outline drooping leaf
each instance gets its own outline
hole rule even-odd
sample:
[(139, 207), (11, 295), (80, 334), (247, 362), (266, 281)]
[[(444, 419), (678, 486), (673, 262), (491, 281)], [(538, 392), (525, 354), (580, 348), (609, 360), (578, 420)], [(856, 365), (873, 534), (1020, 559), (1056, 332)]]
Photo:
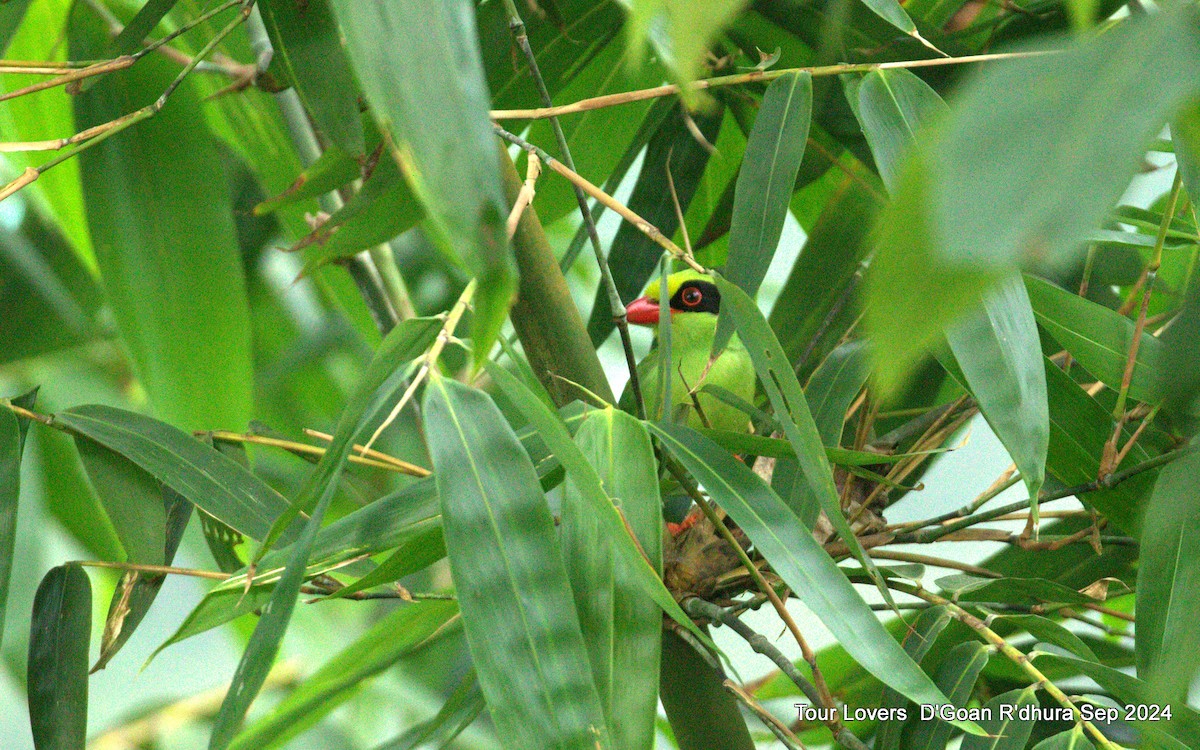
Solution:
[(473, 669), (463, 676), (458, 686), (435, 716), (412, 727), (391, 741), (379, 746), (376, 750), (413, 750), (417, 748), (431, 746), (445, 748), (485, 710), (484, 699)]
[[(129, 639), (153, 603), (165, 580), (165, 575), (130, 571), (122, 576), (111, 599), (103, 633), (99, 655), (91, 670), (93, 672), (103, 669)], [(165, 528), (162, 564), (171, 565), (192, 514), (193, 505), (186, 498), (160, 483), (154, 483), (159, 491), (160, 502), (165, 506)]]
[(335, 146), (331, 146), (323, 151), (318, 159), (302, 171), (285, 191), (262, 202), (255, 206), (254, 211), (255, 216), (265, 215), (274, 212), (283, 207), (321, 196), (351, 182), (362, 175), (362, 163)]
[[(1128, 352), (1135, 330), (1134, 322), (1114, 311), (1033, 276), (1025, 275), (1025, 282), (1037, 321), (1052, 336), (1087, 370), (1115, 390), (1121, 387)], [(1154, 403), (1162, 396), (1158, 387), (1162, 365), (1162, 343), (1145, 331), (1140, 341), (1129, 391), (1131, 398)]]
[[(963, 88), (950, 118), (921, 138), (901, 178), (895, 199), (879, 218), (875, 240), (876, 255), (869, 276), (869, 301), (865, 322), (876, 343), (875, 357), (880, 366), (879, 385), (893, 391), (907, 376), (920, 355), (937, 339), (941, 329), (1019, 264), (1046, 263), (1059, 268), (1074, 258), (1082, 237), (1097, 227), (1139, 166), (1143, 150), (1181, 101), (1193, 94), (1200, 79), (1200, 38), (1180, 12), (1168, 12), (1123, 20), (1105, 34), (1082, 38), (1054, 56), (1013, 60), (989, 67)], [(1014, 144), (1011, 134), (1019, 132), (1030, 135)], [(1040, 85), (1032, 90), (1025, 84), (1035, 76)]]
[(91, 585), (86, 573), (77, 565), (64, 565), (51, 569), (39, 585), (34, 601), (29, 645), (27, 689), (31, 728), (36, 750), (83, 750), (86, 741), (88, 693), (88, 653), (91, 631)]
[[(994, 737), (966, 736), (959, 750), (1023, 750), (1035, 724), (1033, 719), (1022, 719), (1017, 716), (1017, 711), (1024, 707), (1038, 705), (1034, 687), (1021, 689), (1015, 689), (994, 697), (985, 704), (985, 708), (989, 708), (994, 719), (981, 721), (981, 726)], [(1009, 717), (1005, 718), (1004, 711), (1009, 711)]]
[(165, 423), (135, 413), (101, 405), (86, 405), (58, 413), (54, 419), (64, 427), (120, 454), (203, 509), (242, 533), (260, 539), (265, 537), (272, 524), (288, 507), (287, 501), (272, 488), (245, 468), (187, 434)]
[(660, 695), (676, 743), (681, 750), (706, 750), (717, 747), (727, 750), (754, 750), (755, 746), (737, 700), (723, 686), (724, 674), (713, 666), (693, 645), (674, 632), (664, 629), (662, 636)]
[(328, 140), (350, 155), (362, 154), (364, 150), (364, 133), (359, 117), (358, 96), (354, 76), (340, 42), (338, 27), (327, 0), (265, 0), (259, 7), (275, 56), (272, 60), (282, 65), (318, 129)]
[(129, 54), (140, 48), (146, 39), (159, 23), (175, 5), (178, 0), (147, 0), (133, 17), (116, 36), (110, 43), (109, 52), (112, 57)]
[(1193, 452), (1162, 468), (1147, 509), (1142, 531), (1137, 583), (1137, 606), (1138, 626), (1136, 632), (1138, 673), (1162, 699), (1184, 702), (1197, 671), (1194, 655), (1200, 650), (1200, 638), (1195, 623), (1200, 614), (1200, 548), (1200, 507), (1195, 480), (1200, 469), (1200, 452)]
[(918, 31), (912, 19), (898, 0), (863, 0), (864, 4), (874, 13), (897, 29), (912, 37), (931, 49), (936, 49)]
[[(903, 641), (904, 650), (919, 665), (932, 648), (938, 637), (950, 622), (949, 612), (943, 607), (932, 607), (921, 612), (913, 621)], [(897, 718), (888, 718), (880, 723), (875, 742), (878, 750), (899, 750), (902, 733), (905, 723)], [(880, 702), (880, 708), (904, 708), (908, 703), (906, 697), (889, 687), (885, 687)]]
[[(985, 295), (979, 309), (973, 310), (947, 328), (946, 338), (962, 373), (950, 372), (965, 377), (963, 385), (974, 397), (983, 415), (1014, 461), (1031, 497), (1037, 497), (1044, 480), (1050, 428), (1045, 372), (1036, 322), (1021, 276), (1014, 273)], [(1035, 505), (1030, 508), (1037, 525), (1037, 511)]]
[(746, 293), (723, 278), (717, 277), (717, 285), (721, 292), (722, 306), (730, 311), (735, 328), (751, 357), (760, 380), (786, 436), (791, 444), (808, 490), (799, 497), (803, 502), (792, 509), (804, 526), (811, 529), (816, 520), (815, 508), (822, 510), (843, 542), (876, 583), (885, 601), (892, 602), (890, 593), (871, 560), (866, 554), (841, 510), (840, 499), (819, 433), (794, 370), (758, 307)]
[(812, 111), (812, 78), (807, 72), (784, 75), (772, 82), (768, 88), (748, 139), (736, 185), (730, 231), (728, 259), (723, 273), (726, 279), (754, 297), (770, 265), (779, 242), (799, 167), (804, 155)]
[(854, 340), (846, 343), (834, 350), (811, 376), (805, 389), (805, 395), (810, 404), (813, 418), (822, 442), (828, 448), (837, 448), (841, 440), (846, 412), (865, 383), (869, 370), (867, 342), (863, 340)]
[(481, 392), (436, 375), (426, 389), (424, 415), (443, 516), (445, 539), (471, 654), (492, 717), (505, 748), (545, 746), (593, 750), (597, 744), (608, 747), (610, 740), (589, 666), (587, 653), (549, 510), (529, 458), (491, 399)]
[(76, 437), (76, 446), (95, 492), (103, 505), (124, 548), (129, 562), (163, 566), (166, 543), (166, 512), (162, 495), (162, 484), (153, 476), (119, 453), (87, 438)]
[(20, 472), (23, 447), (23, 435), (18, 419), (8, 409), (0, 408), (0, 635), (2, 635), (8, 599), (8, 592), (13, 562), (17, 519), (18, 502), (20, 491)]
[[(938, 666), (935, 679), (936, 685), (950, 700), (955, 707), (964, 707), (972, 694), (976, 680), (987, 662), (989, 651), (985, 644), (975, 641), (969, 641), (955, 645)], [(943, 750), (952, 731), (952, 725), (940, 719), (918, 721), (909, 725), (903, 746), (907, 750)]]
[(394, 609), (376, 622), (363, 634), (349, 643), (306, 679), (269, 713), (243, 730), (230, 745), (231, 750), (249, 750), (279, 746), (313, 724), (348, 699), (356, 686), (387, 669), (408, 655), (418, 651), (451, 630), (458, 619), (454, 602), (433, 601), (409, 604)]
[(945, 704), (948, 699), (890, 636), (838, 567), (786, 505), (749, 468), (699, 434), (681, 425), (651, 424), (650, 429), (732, 518), (771, 564), (772, 568), (821, 620), (845, 648), (866, 670), (916, 703)]
[[(253, 392), (249, 313), (228, 185), (215, 142), (191, 85), (180, 86), (157, 115), (91, 147), (79, 156), (87, 217), (104, 289), (123, 339), (158, 416), (184, 429), (240, 429), (251, 416)], [(112, 73), (75, 98), (76, 127), (83, 129), (109, 122), (157, 99), (179, 72), (176, 64), (153, 54), (129, 69)], [(108, 41), (107, 26), (89, 6), (76, 4), (68, 34), (72, 59), (96, 59)]]
[(333, 5), (345, 37), (353, 68), (376, 117), (395, 145), (392, 155), (404, 170), (404, 176), (432, 218), (433, 234), (449, 253), (458, 255), (479, 279), (473, 333), (476, 364), (486, 358), (506, 315), (517, 280), (503, 229), (506, 212), (500, 177), (497, 146), (489, 122), (488, 96), (475, 29), (473, 4), (465, 0), (449, 0), (432, 5), (349, 0), (334, 0)]

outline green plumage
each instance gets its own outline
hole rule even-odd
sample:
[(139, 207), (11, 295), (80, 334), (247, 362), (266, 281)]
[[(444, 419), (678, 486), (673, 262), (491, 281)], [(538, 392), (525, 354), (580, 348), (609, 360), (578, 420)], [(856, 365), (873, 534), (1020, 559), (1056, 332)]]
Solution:
[[(751, 357), (735, 334), (718, 358), (709, 367), (709, 358), (716, 331), (718, 316), (712, 312), (671, 309), (671, 395), (670, 415), (693, 428), (710, 427), (714, 429), (744, 432), (748, 431), (749, 417), (743, 412), (700, 390), (707, 385), (718, 386), (747, 402), (753, 402), (756, 379)], [(659, 367), (661, 352), (657, 345), (637, 367), (648, 416), (653, 419), (662, 419)], [(668, 297), (674, 296), (679, 288), (688, 281), (706, 279), (703, 275), (689, 270), (668, 276)], [(655, 280), (646, 290), (646, 298), (658, 299), (659, 283)], [(622, 406), (632, 406), (632, 395), (628, 386), (621, 399)], [(690, 393), (694, 393), (705, 418), (699, 414)]]

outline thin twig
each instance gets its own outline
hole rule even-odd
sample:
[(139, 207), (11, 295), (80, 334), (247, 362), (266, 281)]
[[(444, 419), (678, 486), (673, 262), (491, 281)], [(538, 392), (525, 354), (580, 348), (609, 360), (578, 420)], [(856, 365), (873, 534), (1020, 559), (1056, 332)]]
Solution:
[(144, 573), (156, 575), (165, 575), (169, 574), (223, 581), (228, 579), (230, 575), (223, 572), (167, 566), (129, 563), (125, 562), (101, 561), (77, 561), (73, 563), (84, 567), (102, 568)]
[[(906, 69), (1018, 59), (1054, 54), (1054, 50), (1006, 53), (874, 63), (852, 63), (823, 66), (756, 71), (695, 81), (687, 85), (690, 90), (702, 90), (716, 87), (759, 82), (767, 82), (791, 73), (806, 72), (815, 77), (871, 72), (877, 70)], [(577, 113), (613, 106), (680, 94), (682, 90), (678, 85), (670, 84), (646, 89), (612, 94), (589, 98), (565, 105), (528, 109), (492, 110), (490, 114), (493, 120), (521, 120), (542, 119)]]

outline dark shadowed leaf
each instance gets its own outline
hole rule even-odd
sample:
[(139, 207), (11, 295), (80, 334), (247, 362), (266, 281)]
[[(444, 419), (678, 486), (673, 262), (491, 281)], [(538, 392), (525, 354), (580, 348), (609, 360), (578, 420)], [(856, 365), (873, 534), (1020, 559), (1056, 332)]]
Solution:
[(244, 467), (187, 434), (167, 424), (135, 413), (100, 405), (86, 405), (58, 413), (55, 418), (59, 424), (126, 457), (135, 464), (203, 509), (240, 532), (258, 539), (265, 537), (273, 521), (288, 508), (288, 502), (281, 495)]
[(318, 129), (328, 140), (348, 154), (362, 154), (364, 150), (364, 133), (359, 117), (358, 95), (353, 73), (340, 42), (338, 29), (327, 0), (265, 0), (259, 7), (276, 56), (272, 61), (282, 65)]
[(499, 737), (507, 749), (545, 746), (594, 750), (597, 744), (610, 746), (601, 704), (596, 691), (550, 512), (529, 458), (493, 401), (484, 393), (436, 375), (426, 389), (424, 415), (442, 510), (445, 539), (472, 658)]
[(1076, 725), (1071, 729), (1048, 738), (1038, 743), (1033, 750), (1091, 750), (1095, 747), (1085, 736), (1081, 725)]
[(88, 693), (88, 654), (91, 631), (91, 585), (86, 573), (78, 565), (66, 565), (50, 569), (39, 586), (34, 601), (29, 645), (27, 694), (34, 745), (37, 750), (83, 750), (86, 741)]
[[(902, 645), (913, 661), (919, 664), (930, 651), (938, 637), (950, 622), (950, 615), (944, 607), (932, 607), (921, 612), (911, 623), (911, 628), (904, 637)], [(877, 750), (898, 750), (905, 722), (893, 717), (881, 722), (875, 741)], [(905, 697), (890, 687), (885, 687), (880, 703), (881, 708), (903, 708), (909, 703)]]
[(869, 354), (866, 340), (855, 340), (842, 345), (833, 351), (812, 375), (805, 389), (805, 394), (812, 411), (812, 417), (823, 444), (828, 448), (838, 447), (841, 439), (847, 411), (864, 384), (869, 373)]
[[(157, 115), (85, 151), (79, 158), (88, 223), (104, 288), (122, 336), (158, 416), (184, 429), (241, 429), (251, 416), (253, 388), (249, 315), (228, 183), (219, 153), (191, 84), (181, 86)], [(156, 99), (179, 72), (177, 64), (153, 54), (131, 68), (106, 76), (74, 100), (78, 129), (104, 124)], [(73, 59), (99, 59), (108, 39), (107, 26), (89, 6), (75, 6), (68, 45)]]
[(0, 55), (3, 55), (19, 26), (32, 0), (11, 0), (0, 6)]
[(257, 216), (269, 214), (281, 208), (321, 196), (344, 185), (361, 176), (363, 170), (360, 161), (335, 146), (331, 146), (324, 150), (319, 158), (300, 173), (285, 191), (262, 202), (255, 206), (253, 213)]
[(1162, 468), (1147, 510), (1142, 532), (1137, 584), (1137, 605), (1138, 627), (1136, 633), (1138, 673), (1163, 699), (1184, 701), (1197, 672), (1196, 654), (1200, 649), (1200, 628), (1195, 627), (1200, 614), (1200, 505), (1195, 477), (1200, 476), (1200, 452), (1193, 452)]
[(7, 606), (9, 584), (12, 570), (17, 519), (18, 502), (20, 491), (20, 471), (23, 448), (23, 436), (20, 423), (15, 415), (7, 409), (0, 408), (0, 634), (2, 634)]
[(815, 613), (853, 657), (876, 677), (917, 703), (941, 704), (947, 702), (945, 695), (890, 636), (842, 572), (778, 496), (745, 465), (707, 439), (684, 426), (652, 423), (650, 428), (722, 508), (726, 510), (797, 596)]
[(1087, 644), (1077, 635), (1058, 623), (1040, 615), (1002, 615), (997, 615), (997, 621), (1013, 624), (1026, 631), (1041, 642), (1045, 642), (1065, 649), (1084, 659), (1098, 661), (1098, 658)]
[(119, 453), (84, 437), (76, 437), (76, 447), (95, 492), (104, 507), (125, 550), (128, 562), (141, 564), (164, 565), (166, 514), (162, 493), (162, 484), (153, 476)]
[[(178, 0), (148, 0), (112, 41), (108, 51), (112, 57), (129, 54), (141, 48), (145, 40), (176, 3)], [(90, 84), (84, 83), (84, 89)]]
[(377, 750), (411, 750), (430, 746), (444, 748), (480, 715), (486, 708), (481, 689), (472, 669), (463, 677), (458, 686), (435, 716), (412, 727), (396, 738), (378, 747)]
[(377, 621), (363, 634), (349, 643), (305, 680), (268, 714), (252, 724), (239, 734), (230, 746), (231, 750), (258, 750), (282, 744), (313, 724), (348, 699), (359, 684), (387, 669), (406, 656), (419, 650), (448, 632), (457, 621), (457, 608), (453, 602), (434, 601), (401, 605)]

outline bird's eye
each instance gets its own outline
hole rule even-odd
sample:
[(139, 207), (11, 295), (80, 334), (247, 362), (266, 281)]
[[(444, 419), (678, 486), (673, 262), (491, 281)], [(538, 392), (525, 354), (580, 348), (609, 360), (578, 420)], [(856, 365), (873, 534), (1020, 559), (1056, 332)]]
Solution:
[(700, 289), (693, 287), (688, 287), (683, 290), (681, 298), (684, 304), (690, 307), (696, 307), (703, 301), (703, 294)]

